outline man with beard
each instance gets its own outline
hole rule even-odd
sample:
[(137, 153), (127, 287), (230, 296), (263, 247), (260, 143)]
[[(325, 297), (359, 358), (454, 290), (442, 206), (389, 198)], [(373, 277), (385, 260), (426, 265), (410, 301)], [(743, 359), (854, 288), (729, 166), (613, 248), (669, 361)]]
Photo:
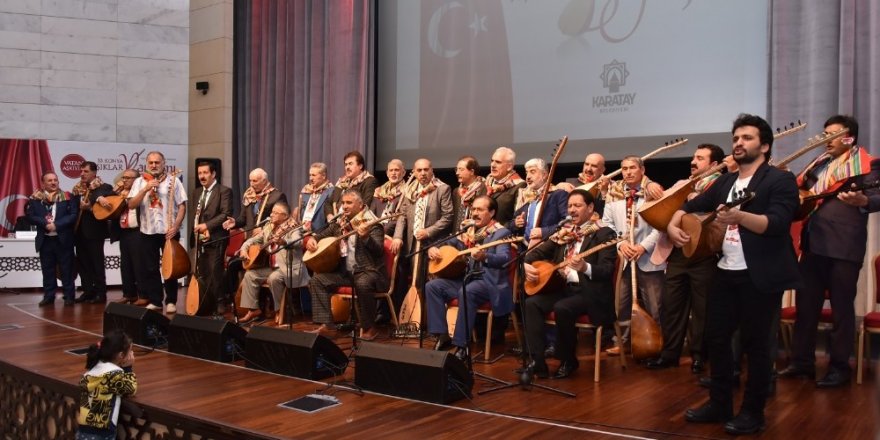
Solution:
[(452, 192), (452, 198), (454, 210), (454, 218), (453, 225), (460, 225), (463, 220), (470, 218), (470, 211), (473, 200), (477, 197), (486, 194), (487, 190), (484, 179), (476, 173), (479, 171), (479, 165), (475, 157), (471, 156), (463, 156), (458, 161), (456, 167), (456, 175), (460, 186)]
[(490, 167), (490, 174), (486, 180), (487, 195), (495, 199), (499, 209), (496, 213), (496, 220), (503, 225), (508, 223), (513, 217), (518, 190), (526, 186), (525, 182), (514, 170), (516, 155), (512, 149), (503, 146), (496, 149), (491, 158)]
[(232, 190), (217, 181), (215, 165), (211, 162), (201, 162), (196, 165), (200, 187), (193, 189), (191, 197), (196, 203), (194, 214), (190, 221), (193, 226), (193, 232), (190, 236), (191, 247), (198, 239), (199, 244), (196, 256), (197, 265), (195, 272), (198, 276), (201, 303), (197, 314), (205, 315), (216, 311), (223, 313), (221, 283), (227, 238), (230, 234), (223, 226), (223, 222), (232, 215)]
[[(714, 255), (697, 258), (687, 258), (680, 247), (671, 249), (670, 255), (658, 258), (667, 261), (667, 267), (661, 306), (663, 318), (660, 323), (663, 335), (663, 348), (658, 358), (647, 360), (647, 369), (660, 369), (678, 366), (686, 334), (690, 334), (689, 346), (692, 359), (691, 369), (694, 374), (702, 373), (704, 366), (703, 336), (705, 325), (706, 299), (711, 279), (715, 271), (718, 258)], [(695, 178), (724, 161), (724, 152), (719, 146), (712, 144), (702, 144), (697, 147), (691, 162), (691, 177)], [(712, 185), (722, 173), (716, 172), (696, 182), (695, 189), (687, 198), (692, 199), (703, 192)], [(663, 234), (659, 240), (668, 244), (668, 237)]]
[(104, 247), (105, 241), (109, 236), (108, 220), (99, 221), (95, 217), (91, 207), (97, 202), (104, 206), (109, 206), (104, 196), (112, 195), (112, 188), (109, 184), (103, 183), (97, 175), (97, 163), (85, 160), (80, 166), (81, 172), (81, 180), (74, 187), (72, 191), (75, 202), (79, 204), (78, 219), (74, 228), (77, 265), (83, 290), (83, 294), (75, 300), (78, 304), (83, 302), (100, 304), (105, 303), (107, 290), (104, 254)]
[[(398, 159), (393, 159), (387, 163), (386, 174), (388, 181), (375, 190), (372, 204), (371, 211), (375, 213), (379, 213), (379, 217), (385, 217), (397, 211), (401, 205), (402, 201), (402, 194), (405, 187), (404, 178), (406, 174), (404, 163)], [(395, 219), (383, 221), (385, 234), (393, 237), (396, 224), (397, 223)]]
[[(751, 434), (765, 428), (764, 410), (771, 378), (772, 359), (769, 347), (769, 335), (775, 310), (779, 308), (783, 290), (802, 287), (789, 229), (799, 203), (797, 185), (793, 174), (767, 165), (772, 149), (773, 133), (768, 123), (758, 116), (743, 114), (732, 124), (733, 156), (739, 167), (738, 171), (721, 176), (707, 191), (688, 202), (673, 217), (667, 229), (670, 239), (678, 246), (683, 246), (692, 238), (681, 229), (681, 218), (685, 213), (718, 211), (716, 222), (726, 226), (721, 255), (708, 295), (705, 338), (711, 369), (710, 401), (699, 407), (687, 410), (685, 420), (696, 423), (725, 423), (724, 430), (731, 434)], [(732, 334), (738, 328), (748, 361), (748, 381), (739, 415), (733, 417), (734, 362), (730, 346)], [(749, 202), (734, 208), (724, 208), (723, 204), (736, 198), (745, 191), (753, 192), (754, 196)]]
[[(180, 181), (174, 182), (173, 195), (171, 191), (171, 184), (176, 177), (167, 172), (164, 155), (157, 151), (149, 152), (146, 158), (146, 174), (135, 180), (129, 194), (128, 209), (138, 209), (140, 230), (138, 253), (138, 286), (149, 298), (148, 308), (152, 310), (162, 310), (164, 288), (166, 313), (176, 313), (176, 305), (178, 288), (176, 279), (162, 281), (160, 270), (160, 255), (166, 239), (179, 240), (180, 234), (179, 230), (185, 217), (187, 196), (183, 185)], [(171, 224), (168, 224), (168, 205), (172, 204), (172, 213)]]
[(344, 156), (344, 175), (337, 180), (329, 203), (325, 203), (324, 210), (325, 216), (329, 219), (341, 210), (341, 196), (344, 191), (349, 190), (353, 190), (358, 192), (367, 207), (371, 206), (374, 193), (378, 185), (377, 179), (369, 172), (365, 168), (363, 155), (356, 151), (351, 151)]
[(44, 298), (39, 303), (40, 308), (54, 304), (57, 287), (56, 271), (60, 273), (63, 289), (64, 306), (74, 306), (75, 289), (73, 272), (74, 250), (74, 238), (73, 229), (77, 216), (78, 205), (70, 195), (59, 189), (57, 175), (52, 172), (45, 172), (41, 178), (42, 186), (29, 198), (26, 208), (26, 214), (31, 224), (37, 226), (37, 236), (35, 240), (36, 250), (39, 254), (43, 281)]

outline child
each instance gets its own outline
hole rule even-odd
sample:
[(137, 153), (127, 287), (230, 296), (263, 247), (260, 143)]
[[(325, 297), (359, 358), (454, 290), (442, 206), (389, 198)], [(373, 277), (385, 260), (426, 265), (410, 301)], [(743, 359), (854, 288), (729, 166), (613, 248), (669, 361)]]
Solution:
[(86, 366), (87, 370), (80, 382), (81, 391), (78, 418), (79, 429), (76, 436), (76, 440), (115, 439), (122, 397), (135, 394), (137, 387), (136, 377), (132, 370), (134, 359), (131, 339), (120, 330), (112, 330), (97, 344), (92, 344), (87, 355)]

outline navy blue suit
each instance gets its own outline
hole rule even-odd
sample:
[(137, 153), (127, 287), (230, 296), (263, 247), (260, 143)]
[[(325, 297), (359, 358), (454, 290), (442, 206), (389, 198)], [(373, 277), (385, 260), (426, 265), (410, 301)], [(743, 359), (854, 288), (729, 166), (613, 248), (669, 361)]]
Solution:
[[(546, 237), (555, 232), (555, 228), (558, 223), (567, 216), (567, 210), (568, 192), (561, 190), (556, 190), (548, 193), (543, 209), (543, 213), (541, 217), (541, 221), (539, 226), (543, 237)], [(514, 235), (525, 234), (525, 227), (521, 228), (517, 228), (515, 224), (515, 220), (520, 214), (525, 214), (526, 224), (531, 220), (529, 214), (529, 208), (534, 202), (525, 204), (515, 211), (512, 219), (506, 226)], [(524, 240), (528, 242), (528, 236), (524, 236)]]
[[(428, 282), (425, 287), (427, 308), (428, 332), (435, 334), (443, 334), (448, 332), (446, 317), (446, 303), (457, 297), (459, 301), (458, 319), (453, 338), (453, 344), (459, 347), (466, 347), (468, 339), (465, 329), (472, 330), (478, 307), (487, 301), (491, 301), (493, 313), (497, 316), (508, 315), (513, 309), (512, 288), (509, 281), (509, 269), (501, 267), (511, 259), (510, 245), (506, 243), (486, 249), (487, 259), (481, 263), (470, 260), (468, 270), (475, 263), (484, 273), (469, 282), (466, 289), (467, 297), (467, 317), (464, 311), (462, 293), (462, 280), (437, 278)], [(507, 229), (501, 227), (485, 239), (484, 243), (495, 241), (511, 235)], [(446, 243), (460, 250), (466, 249), (465, 244), (455, 237)]]
[(48, 236), (46, 228), (48, 223), (46, 215), (51, 215), (52, 205), (44, 203), (39, 200), (30, 199), (26, 207), (26, 214), (31, 223), (37, 227), (37, 236), (35, 242), (36, 251), (40, 254), (41, 268), (43, 279), (44, 299), (54, 301), (57, 288), (56, 271), (56, 265), (60, 272), (65, 300), (74, 300), (75, 290), (73, 271), (74, 255), (74, 226), (78, 213), (78, 205), (75, 200), (68, 200), (56, 202), (54, 221), (56, 228), (57, 236)]

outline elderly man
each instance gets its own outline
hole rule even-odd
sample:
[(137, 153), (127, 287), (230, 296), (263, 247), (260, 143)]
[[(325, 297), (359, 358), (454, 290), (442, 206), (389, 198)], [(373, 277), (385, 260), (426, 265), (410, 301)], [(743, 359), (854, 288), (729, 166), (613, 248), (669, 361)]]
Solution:
[[(387, 163), (386, 174), (388, 181), (375, 190), (371, 210), (372, 212), (379, 213), (379, 217), (385, 217), (395, 212), (401, 207), (402, 201), (402, 194), (405, 188), (404, 178), (406, 174), (404, 163), (398, 159), (393, 159)], [(393, 236), (396, 224), (396, 220), (383, 221), (385, 235)]]
[(26, 214), (30, 222), (38, 228), (35, 243), (36, 250), (39, 254), (43, 280), (44, 298), (39, 303), (40, 308), (54, 304), (57, 289), (56, 270), (60, 272), (63, 289), (64, 305), (69, 306), (74, 305), (75, 290), (73, 273), (74, 245), (73, 227), (77, 217), (78, 205), (69, 194), (59, 189), (57, 174), (47, 171), (41, 178), (41, 187), (29, 199), (26, 208)]
[[(166, 313), (175, 313), (178, 287), (175, 279), (167, 280), (163, 283), (160, 272), (160, 255), (166, 239), (178, 240), (180, 236), (179, 231), (185, 217), (187, 196), (184, 186), (175, 176), (167, 172), (164, 155), (157, 151), (148, 153), (146, 161), (147, 174), (136, 179), (129, 194), (128, 205), (129, 209), (139, 209), (140, 241), (138, 261), (138, 286), (149, 298), (148, 309), (155, 310), (162, 310), (164, 286)], [(171, 224), (168, 224), (168, 205), (172, 205), (172, 213)]]
[(590, 191), (594, 198), (594, 212), (601, 217), (604, 212), (604, 208), (605, 204), (604, 197), (607, 192), (610, 181), (606, 178), (602, 178), (605, 172), (605, 159), (603, 155), (596, 153), (591, 153), (586, 156), (583, 164), (582, 171), (578, 176), (578, 181), (583, 184), (577, 188)]
[(107, 220), (98, 221), (92, 211), (92, 206), (96, 203), (107, 205), (105, 197), (112, 194), (112, 187), (101, 180), (97, 175), (97, 163), (85, 160), (80, 166), (81, 172), (81, 179), (74, 187), (72, 191), (75, 200), (79, 205), (78, 219), (74, 227), (77, 268), (78, 266), (83, 293), (75, 302), (80, 303), (105, 303), (107, 290), (104, 254), (104, 240), (109, 237), (109, 226)]
[(343, 217), (321, 232), (315, 234), (312, 239), (307, 239), (306, 248), (311, 251), (317, 250), (317, 242), (326, 237), (339, 237), (352, 230), (356, 232), (341, 242), (342, 258), (335, 270), (325, 273), (316, 273), (309, 282), (309, 287), (312, 297), (313, 321), (322, 325), (314, 332), (321, 333), (335, 330), (336, 326), (332, 319), (330, 305), (330, 296), (341, 286), (353, 286), (357, 300), (360, 325), (363, 332), (361, 338), (365, 340), (374, 340), (378, 335), (378, 331), (374, 326), (376, 309), (375, 294), (387, 290), (389, 281), (386, 274), (384, 260), (384, 234), (381, 225), (377, 224), (368, 225), (376, 217), (365, 205), (358, 191), (346, 189), (341, 197)]
[[(525, 163), (527, 187), (519, 190), (513, 219), (506, 227), (515, 235), (523, 234), (527, 242), (534, 244), (553, 233), (556, 225), (566, 217), (568, 192), (561, 190), (551, 190), (547, 195), (545, 202), (540, 199), (546, 186), (551, 183), (547, 181), (548, 173), (547, 164), (543, 159), (533, 158)], [(543, 208), (540, 224), (536, 224), (537, 214)]]
[[(476, 252), (471, 256), (468, 269), (472, 271), (482, 271), (482, 274), (474, 276), (465, 287), (466, 297), (462, 293), (462, 280), (437, 278), (428, 282), (425, 289), (428, 321), (428, 331), (438, 337), (435, 350), (447, 350), (453, 344), (456, 348), (456, 354), (460, 359), (465, 356), (469, 338), (468, 331), (473, 329), (478, 307), (489, 300), (495, 314), (506, 316), (513, 310), (512, 288), (509, 282), (508, 269), (503, 266), (510, 260), (510, 244), (504, 243), (497, 246)], [(471, 217), (475, 223), (461, 238), (451, 238), (448, 244), (461, 250), (485, 243), (496, 241), (509, 236), (510, 232), (494, 219), (497, 207), (495, 200), (486, 196), (480, 196), (473, 201)], [(446, 303), (457, 297), (460, 305), (453, 338), (449, 339), (446, 317)], [(441, 258), (439, 248), (433, 247), (428, 250), (428, 258), (433, 259)], [(465, 314), (465, 300), (467, 305)]]
[(324, 207), (333, 192), (334, 188), (333, 184), (327, 179), (327, 168), (326, 164), (319, 162), (311, 163), (309, 170), (309, 183), (303, 187), (299, 196), (298, 211), (298, 217), (305, 226), (306, 230), (313, 231), (321, 231), (327, 224), (327, 219), (324, 214)]
[(269, 258), (270, 266), (258, 267), (247, 270), (242, 281), (242, 292), (241, 307), (249, 311), (240, 321), (246, 323), (261, 317), (263, 313), (258, 304), (259, 289), (263, 282), (268, 282), (274, 301), (275, 313), (279, 310), (286, 287), (298, 288), (308, 284), (309, 276), (302, 262), (301, 230), (290, 223), (290, 207), (284, 202), (277, 202), (273, 206), (270, 216), (270, 223), (257, 235), (243, 242), (239, 250), (239, 256), (243, 259), (248, 259), (248, 251), (251, 246), (263, 246), (268, 243), (266, 251), (272, 252), (284, 247), (288, 248), (276, 253), (274, 258)]
[(508, 224), (513, 217), (518, 190), (525, 187), (526, 183), (516, 172), (513, 168), (515, 164), (516, 154), (512, 149), (503, 146), (496, 149), (491, 158), (490, 167), (490, 174), (486, 179), (487, 195), (495, 199), (499, 209), (496, 214), (496, 221), (502, 224)]

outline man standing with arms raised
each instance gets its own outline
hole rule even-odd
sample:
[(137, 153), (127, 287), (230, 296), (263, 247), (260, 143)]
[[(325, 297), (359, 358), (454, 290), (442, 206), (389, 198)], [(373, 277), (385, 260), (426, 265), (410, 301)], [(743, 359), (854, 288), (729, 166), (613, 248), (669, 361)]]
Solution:
[[(676, 246), (684, 246), (692, 238), (681, 229), (681, 218), (685, 213), (718, 211), (717, 221), (726, 226), (721, 255), (707, 300), (706, 344), (710, 359), (711, 373), (710, 401), (697, 408), (687, 410), (685, 420), (697, 423), (725, 423), (724, 430), (731, 434), (751, 434), (765, 428), (764, 409), (771, 379), (772, 359), (769, 347), (769, 335), (775, 310), (779, 308), (783, 290), (802, 287), (789, 229), (798, 205), (798, 191), (794, 175), (766, 164), (772, 151), (773, 133), (768, 123), (758, 116), (743, 114), (733, 124), (733, 156), (739, 167), (739, 171), (721, 176), (707, 191), (685, 204), (683, 208), (675, 213), (667, 229), (670, 238)], [(739, 415), (733, 417), (734, 362), (730, 345), (731, 337), (738, 327), (748, 362), (748, 381)], [(721, 205), (736, 199), (744, 190), (755, 194), (748, 203), (728, 210)]]

